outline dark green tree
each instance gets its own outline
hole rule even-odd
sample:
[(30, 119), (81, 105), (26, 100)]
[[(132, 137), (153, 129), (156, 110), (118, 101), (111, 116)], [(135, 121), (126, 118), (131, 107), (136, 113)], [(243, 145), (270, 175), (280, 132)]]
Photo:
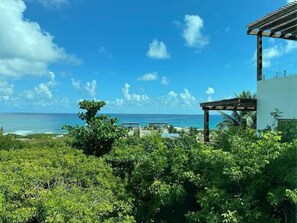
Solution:
[[(234, 111), (230, 114), (221, 111), (220, 113), (224, 119), (216, 126), (220, 129), (228, 128), (232, 126), (240, 126), (244, 128), (256, 128), (256, 112), (250, 111)], [(255, 99), (256, 95), (249, 91), (243, 91), (239, 94), (235, 94), (236, 98), (247, 99)]]
[(101, 115), (97, 116), (98, 111), (106, 104), (102, 101), (89, 101), (85, 100), (80, 102), (79, 103), (79, 108), (87, 111), (85, 112), (79, 112), (78, 115), (80, 119), (86, 122), (86, 126), (80, 126), (78, 125), (74, 127), (65, 124), (64, 129), (68, 130), (69, 133), (72, 137), (70, 144), (72, 147), (83, 150), (85, 154), (90, 155), (101, 156), (109, 152), (115, 140), (120, 138), (126, 135), (126, 131), (121, 127), (115, 124), (119, 120), (116, 118), (111, 118), (107, 115)]

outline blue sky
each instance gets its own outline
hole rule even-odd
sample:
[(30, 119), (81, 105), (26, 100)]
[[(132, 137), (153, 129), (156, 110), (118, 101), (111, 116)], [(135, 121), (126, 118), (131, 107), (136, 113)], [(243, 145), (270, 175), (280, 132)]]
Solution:
[[(137, 113), (202, 114), (199, 103), (211, 100), (227, 99), (244, 90), (256, 91), (256, 74), (255, 59), (256, 37), (246, 35), (246, 25), (268, 13), (292, 1), (278, 0), (263, 1), (255, 0), (244, 1), (232, 0), (221, 1), (215, 0), (169, 0), (160, 1), (117, 0), (0, 0), (0, 112), (77, 112), (77, 102), (83, 99), (104, 100), (107, 104), (102, 111), (110, 113)], [(272, 77), (278, 72), (280, 76), (285, 69), (289, 75), (297, 72), (296, 61), (297, 43), (274, 39), (264, 39), (264, 74)]]

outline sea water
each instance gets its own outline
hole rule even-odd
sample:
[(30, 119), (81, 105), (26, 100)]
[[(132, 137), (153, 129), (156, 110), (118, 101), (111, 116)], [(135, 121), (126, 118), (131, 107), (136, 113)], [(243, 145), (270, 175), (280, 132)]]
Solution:
[[(59, 134), (68, 133), (62, 128), (65, 124), (73, 126), (78, 125), (84, 125), (84, 122), (78, 118), (77, 114), (71, 113), (4, 113), (0, 113), (0, 127), (3, 127), (5, 133), (13, 133), (21, 135), (24, 135), (40, 133), (50, 133)], [(148, 126), (149, 123), (156, 122), (163, 123), (167, 123), (176, 127), (186, 128), (187, 127), (194, 127), (199, 129), (203, 129), (203, 115), (183, 115), (179, 114), (175, 115), (171, 114), (107, 114), (112, 118), (118, 118), (118, 126), (125, 122), (136, 122), (140, 124), (140, 126)], [(215, 129), (217, 124), (223, 119), (220, 115), (210, 115), (210, 129)]]

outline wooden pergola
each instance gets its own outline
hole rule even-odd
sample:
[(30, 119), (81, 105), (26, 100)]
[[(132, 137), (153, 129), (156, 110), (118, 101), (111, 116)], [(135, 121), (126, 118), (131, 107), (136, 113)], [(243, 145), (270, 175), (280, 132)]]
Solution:
[[(283, 39), (297, 41), (297, 0), (279, 9), (274, 11), (259, 19), (247, 25), (247, 35), (257, 35), (257, 81), (261, 81), (263, 77), (262, 72), (262, 52), (263, 50), (262, 37), (282, 38)], [(209, 143), (209, 110), (218, 110), (241, 111), (257, 111), (257, 99), (245, 99), (235, 98), (232, 99), (216, 101), (201, 103), (200, 105), (204, 111), (204, 141)]]
[(201, 103), (200, 105), (204, 112), (204, 142), (209, 142), (209, 111), (212, 110), (219, 110), (240, 111), (256, 111), (257, 107), (257, 100), (255, 99), (246, 99), (235, 98), (231, 99), (228, 99), (224, 100), (216, 101)]
[[(279, 38), (290, 40), (297, 41), (297, 1), (295, 1), (279, 9), (274, 11), (259, 19), (247, 25), (248, 30), (247, 31), (248, 35), (257, 35), (257, 81), (262, 80), (262, 62), (263, 64), (262, 56), (263, 46), (262, 41), (262, 37), (266, 37)], [(225, 100), (208, 102), (202, 103), (200, 105), (204, 112), (204, 142), (209, 142), (209, 110), (218, 110), (241, 111), (257, 111), (257, 99), (246, 99), (234, 98)]]
[(295, 1), (277, 10), (272, 12), (261, 18), (247, 25), (248, 30), (247, 31), (247, 35), (257, 35), (257, 81), (262, 80), (262, 47), (263, 49), (262, 41), (262, 37), (266, 37), (279, 38), (296, 41), (297, 39), (297, 1)]

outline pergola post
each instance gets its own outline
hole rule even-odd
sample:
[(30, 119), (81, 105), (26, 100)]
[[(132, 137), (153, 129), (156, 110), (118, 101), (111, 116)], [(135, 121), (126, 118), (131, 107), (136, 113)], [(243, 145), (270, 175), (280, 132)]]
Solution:
[(204, 109), (204, 141), (205, 143), (209, 142), (209, 109), (205, 108)]
[(262, 79), (262, 50), (263, 52), (262, 47), (262, 36), (263, 35), (259, 34), (257, 36), (257, 81), (263, 80)]

